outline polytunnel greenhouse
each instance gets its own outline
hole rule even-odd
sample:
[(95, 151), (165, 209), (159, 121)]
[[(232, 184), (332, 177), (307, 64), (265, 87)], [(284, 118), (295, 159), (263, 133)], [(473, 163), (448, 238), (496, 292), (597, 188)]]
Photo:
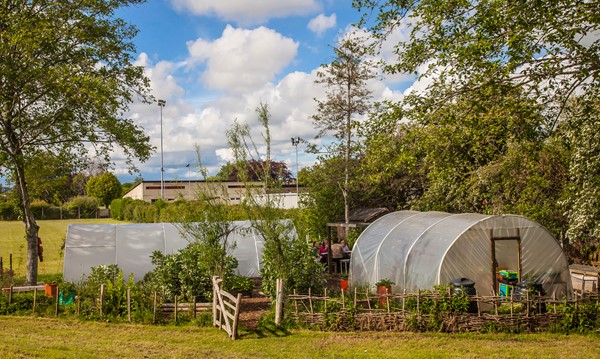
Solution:
[(439, 212), (397, 211), (384, 216), (374, 222), (361, 233), (352, 251), (350, 267), (350, 280), (353, 285), (373, 285), (381, 279), (390, 279), (396, 284), (391, 288), (395, 293), (414, 292), (420, 289), (431, 289), (437, 285), (446, 285), (459, 278), (468, 278), (475, 282), (475, 287), (479, 295), (498, 295), (501, 284), (499, 278), (500, 273), (514, 273), (517, 281), (530, 281), (542, 286), (546, 296), (561, 298), (570, 295), (572, 290), (568, 262), (558, 242), (546, 229), (536, 222), (522, 216), (512, 215), (454, 214)]
[[(151, 255), (155, 250), (167, 254), (176, 253), (188, 245), (188, 240), (177, 225), (169, 223), (153, 223), (151, 224), (72, 224), (68, 226), (65, 247), (63, 277), (65, 281), (76, 282), (89, 275), (93, 266), (116, 264), (121, 268), (126, 276), (133, 272), (136, 281), (143, 279), (144, 275), (153, 270), (154, 266), (151, 262)], [(231, 253), (238, 261), (237, 273), (249, 277), (259, 277), (264, 239), (252, 229), (250, 221), (231, 222), (236, 229), (230, 236), (229, 243), (235, 242), (235, 247), (231, 249)]]

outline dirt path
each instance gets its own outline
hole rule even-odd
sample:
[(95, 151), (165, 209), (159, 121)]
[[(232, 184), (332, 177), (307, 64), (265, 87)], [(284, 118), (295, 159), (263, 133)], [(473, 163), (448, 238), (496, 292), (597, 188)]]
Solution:
[(241, 303), (239, 320), (242, 325), (249, 329), (256, 329), (258, 325), (258, 321), (262, 316), (268, 312), (271, 302), (269, 298), (264, 296), (257, 296), (259, 297), (243, 298)]

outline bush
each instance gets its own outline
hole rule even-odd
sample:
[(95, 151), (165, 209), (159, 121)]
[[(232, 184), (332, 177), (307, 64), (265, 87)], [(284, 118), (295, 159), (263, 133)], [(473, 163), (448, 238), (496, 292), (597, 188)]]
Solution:
[(98, 202), (95, 198), (88, 196), (77, 196), (73, 198), (66, 205), (67, 209), (73, 213), (79, 218), (96, 218), (96, 212), (99, 206)]
[(230, 291), (238, 293), (247, 294), (251, 295), (252, 291), (254, 288), (254, 281), (250, 278), (245, 276), (235, 275), (230, 275), (227, 279), (224, 284), (224, 289)]

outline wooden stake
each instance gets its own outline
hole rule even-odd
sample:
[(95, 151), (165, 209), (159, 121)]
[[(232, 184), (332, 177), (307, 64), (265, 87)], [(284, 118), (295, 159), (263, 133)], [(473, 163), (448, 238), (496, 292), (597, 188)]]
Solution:
[[(295, 310), (296, 316), (298, 313), (298, 305), (296, 295), (297, 295), (296, 293), (296, 289), (294, 289), (293, 292), (294, 296), (294, 300)], [(308, 238), (308, 235), (307, 236)]]
[(196, 311), (197, 309), (196, 296), (193, 296), (193, 304), (192, 302), (193, 310), (192, 308), (193, 312), (192, 317), (194, 319), (196, 319), (197, 315)]
[(311, 288), (309, 288), (309, 305), (311, 316), (313, 313), (313, 308), (312, 301)]
[(81, 304), (80, 293), (77, 293), (76, 297), (77, 305), (77, 309), (76, 314), (79, 315), (80, 313), (81, 308)]
[(127, 305), (128, 321), (131, 322), (131, 297), (130, 288), (127, 288)]
[[(237, 339), (237, 329), (238, 325), (239, 317), (241, 302), (241, 293), (238, 293), (234, 314), (232, 330), (232, 334), (231, 336), (233, 340)], [(283, 287), (283, 282), (282, 285)]]
[(355, 286), (354, 291), (354, 306), (356, 309), (357, 301), (357, 289)]
[(512, 319), (513, 317), (513, 308), (514, 300), (513, 293), (514, 295), (513, 291), (511, 291), (511, 295), (510, 300), (511, 300), (510, 305), (510, 313)]
[(55, 309), (55, 316), (58, 317), (59, 307), (59, 292), (60, 294), (59, 288), (60, 290), (58, 283), (56, 286)]
[(13, 288), (12, 284), (9, 288), (9, 293), (8, 304), (10, 305), (12, 304)]
[(405, 303), (406, 289), (403, 290), (402, 303), (402, 312), (405, 312)]
[[(481, 317), (481, 312), (479, 296), (477, 290), (475, 290), (475, 294), (477, 307), (478, 317)], [(449, 292), (450, 294), (450, 291)]]
[(277, 285), (276, 302), (275, 325), (277, 326), (281, 325), (281, 323), (283, 315), (283, 304), (284, 288), (284, 284), (283, 279), (277, 279), (276, 281)]
[(37, 288), (34, 288), (34, 292), (33, 305), (33, 315), (35, 315), (36, 311), (37, 294)]
[(219, 277), (214, 276), (212, 277), (213, 287), (213, 303), (212, 307), (213, 319), (213, 325), (217, 327), (217, 303), (218, 297), (217, 299), (218, 293), (218, 287), (217, 278)]
[(178, 314), (178, 297), (176, 294), (174, 297), (174, 323), (177, 324)]
[(104, 316), (103, 315), (103, 306), (104, 288), (104, 284), (101, 284), (100, 289), (100, 317)]
[(324, 311), (327, 312), (327, 288), (325, 288), (324, 291)]
[(157, 304), (157, 293), (155, 290), (154, 294), (153, 303), (153, 323), (156, 323)]
[(526, 317), (529, 317), (530, 304), (529, 299), (529, 292), (527, 289), (526, 294), (526, 308), (527, 310)]
[(342, 299), (342, 309), (345, 310), (345, 299), (344, 290), (342, 287), (342, 293), (341, 291)]

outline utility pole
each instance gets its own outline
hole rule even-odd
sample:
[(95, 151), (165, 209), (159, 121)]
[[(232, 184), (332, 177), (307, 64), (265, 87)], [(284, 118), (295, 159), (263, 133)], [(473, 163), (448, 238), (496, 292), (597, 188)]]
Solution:
[(161, 199), (164, 200), (164, 174), (163, 153), (163, 121), (162, 117), (163, 109), (166, 104), (166, 100), (158, 100), (158, 105), (160, 108), (160, 139), (161, 161), (161, 170), (160, 168), (161, 174)]

